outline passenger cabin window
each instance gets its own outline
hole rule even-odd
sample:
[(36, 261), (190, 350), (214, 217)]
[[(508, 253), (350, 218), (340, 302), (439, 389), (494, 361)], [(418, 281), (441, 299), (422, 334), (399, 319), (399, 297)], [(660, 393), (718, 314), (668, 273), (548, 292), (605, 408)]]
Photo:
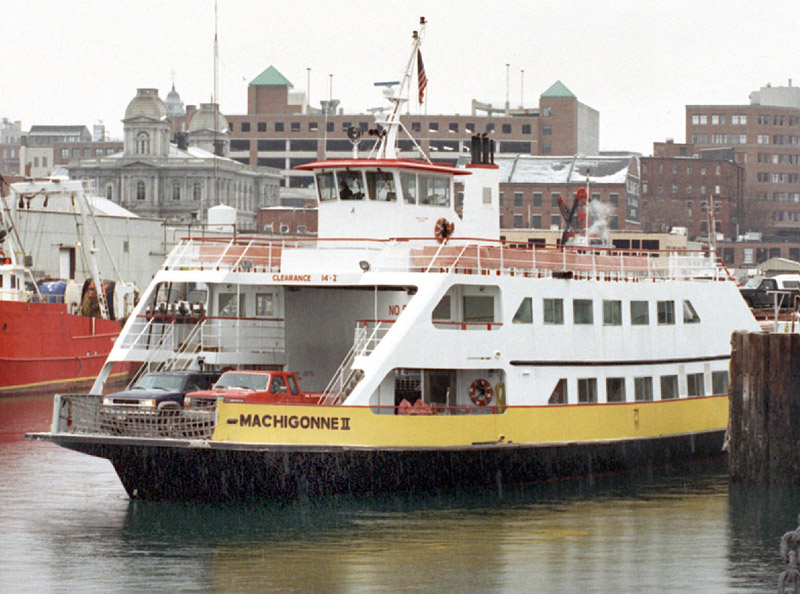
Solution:
[(394, 185), (394, 181), (392, 173), (386, 172), (373, 172), (371, 171), (366, 173), (367, 184), (369, 199), (377, 201), (392, 202), (396, 201), (397, 197)]
[(552, 405), (559, 404), (568, 404), (567, 382), (566, 378), (559, 379), (548, 400), (548, 404)]
[(218, 315), (222, 317), (246, 317), (246, 294), (239, 294), (238, 303), (237, 302), (237, 293), (220, 293), (218, 296)]
[(615, 300), (603, 300), (603, 321), (604, 325), (620, 326), (622, 324), (621, 301)]
[(679, 394), (678, 389), (678, 376), (676, 375), (660, 376), (661, 399), (664, 400), (678, 398)]
[(410, 204), (416, 204), (417, 192), (416, 179), (416, 175), (412, 173), (401, 171), (400, 174), (400, 181), (405, 203)]
[(334, 175), (332, 172), (326, 172), (316, 174), (316, 183), (320, 201), (329, 201), (336, 200), (337, 196)]
[(687, 374), (687, 393), (689, 397), (699, 397), (705, 395), (704, 380), (704, 373), (695, 373), (693, 374)]
[(270, 317), (274, 315), (274, 294), (270, 293), (258, 293), (256, 296), (256, 317)]
[(597, 403), (597, 378), (578, 378), (578, 403)]
[(715, 395), (724, 395), (728, 393), (729, 385), (729, 378), (728, 371), (714, 371), (712, 374), (712, 393)]
[(588, 325), (593, 324), (593, 319), (592, 300), (574, 299), (573, 302), (573, 320), (574, 324)]
[(653, 399), (652, 377), (634, 377), (635, 401), (652, 401)]
[(631, 301), (630, 305), (631, 317), (631, 325), (649, 325), (649, 309), (647, 301)]
[(463, 322), (494, 322), (494, 298), (491, 296), (463, 296)]
[(606, 398), (607, 402), (626, 402), (625, 387), (625, 382), (624, 378), (606, 378)]
[(689, 300), (683, 300), (683, 320), (685, 324), (695, 323), (699, 323), (700, 319), (694, 308)]
[(444, 295), (440, 301), (434, 309), (432, 313), (432, 321), (451, 321), (451, 299), (449, 295)]
[(543, 319), (545, 324), (554, 324), (563, 325), (563, 299), (551, 299), (545, 298), (543, 301)]
[(364, 186), (361, 172), (351, 172), (337, 172), (338, 185), (339, 191), (339, 198), (342, 200), (359, 200), (364, 198)]
[(418, 175), (419, 201), (420, 204), (439, 206), (450, 206), (450, 184), (448, 178)]
[(532, 324), (532, 300), (529, 296), (522, 300), (512, 321), (515, 324)]
[(674, 301), (657, 301), (657, 307), (658, 325), (675, 325)]

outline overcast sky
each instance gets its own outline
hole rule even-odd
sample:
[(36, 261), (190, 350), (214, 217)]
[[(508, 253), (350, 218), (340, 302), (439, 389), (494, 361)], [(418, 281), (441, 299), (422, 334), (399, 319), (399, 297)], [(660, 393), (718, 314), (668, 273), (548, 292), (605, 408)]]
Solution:
[[(333, 73), (333, 95), (347, 112), (362, 112), (383, 103), (374, 82), (397, 79), (408, 56), (411, 32), (423, 14), (429, 22), (422, 49), (428, 80), (427, 113), (470, 113), (471, 98), (502, 105), (506, 98), (506, 63), (510, 63), (510, 102), (535, 107), (540, 94), (559, 79), (583, 102), (600, 112), (600, 150), (636, 150), (650, 155), (653, 141), (684, 140), (686, 104), (746, 104), (750, 92), (768, 83), (800, 85), (800, 5), (797, 0), (745, 1), (740, 0), (596, 1), (446, 0), (383, 0), (311, 1), (219, 0), (219, 101), (224, 114), (246, 114), (246, 84), (272, 64), (301, 91), (307, 90), (307, 68), (311, 68), (311, 105), (328, 98), (329, 75)], [(138, 87), (156, 87), (164, 99), (173, 81), (186, 105), (209, 101), (213, 91), (214, 1), (208, 0), (3, 0), (3, 17), (0, 21), (0, 116), (22, 121), (24, 131), (39, 124), (92, 124), (102, 119), (112, 137), (121, 138), (123, 112)]]

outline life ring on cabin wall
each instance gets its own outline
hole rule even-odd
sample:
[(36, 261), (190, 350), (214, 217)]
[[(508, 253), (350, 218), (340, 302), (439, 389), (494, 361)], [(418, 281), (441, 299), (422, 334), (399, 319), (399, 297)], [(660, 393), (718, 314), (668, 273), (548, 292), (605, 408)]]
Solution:
[(493, 388), (487, 379), (479, 378), (472, 383), (469, 389), (469, 397), (475, 405), (482, 406), (486, 406), (492, 401), (493, 395)]
[(452, 235), (454, 231), (454, 223), (448, 221), (444, 218), (440, 218), (435, 225), (434, 234), (438, 242), (441, 243), (446, 242)]

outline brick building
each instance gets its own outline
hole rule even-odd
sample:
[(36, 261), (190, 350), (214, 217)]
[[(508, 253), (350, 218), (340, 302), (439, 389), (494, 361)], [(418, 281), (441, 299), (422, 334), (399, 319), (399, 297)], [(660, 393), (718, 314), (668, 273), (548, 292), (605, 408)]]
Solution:
[[(552, 154), (597, 154), (599, 145), (599, 113), (583, 104), (559, 80), (541, 95), (536, 108), (500, 109), (473, 100), (472, 115), (402, 115), (401, 121), (411, 136), (401, 135), (398, 148), (402, 157), (419, 158), (418, 144), (434, 162), (457, 163), (460, 158), (468, 157), (471, 136), (476, 133), (490, 133), (495, 141), (497, 155), (524, 154), (529, 155)], [(244, 115), (227, 115), (231, 139), (230, 156), (245, 164), (274, 167), (283, 171), (287, 188), (312, 187), (314, 179), (307, 172), (295, 171), (295, 167), (318, 159), (350, 157), (353, 149), (345, 133), (350, 126), (357, 126), (365, 132), (376, 125), (372, 114), (347, 114), (338, 108), (338, 100), (323, 101), (319, 109), (309, 107), (304, 93), (293, 91), (293, 84), (271, 65), (248, 85), (248, 113)], [(375, 141), (366, 133), (359, 145), (360, 154), (367, 154)]]
[(640, 230), (640, 183), (638, 158), (634, 156), (562, 157), (548, 157), (521, 155), (510, 157), (501, 155), (494, 158), (501, 170), (500, 195), (500, 229), (562, 229), (564, 222), (558, 203), (559, 196), (571, 207), (578, 188), (586, 186), (588, 176), (590, 198), (604, 206), (595, 208), (605, 219), (609, 230)]
[(743, 210), (740, 223), (740, 231), (762, 231), (766, 239), (800, 239), (800, 87), (794, 87), (790, 85), (783, 87), (766, 86), (750, 94), (749, 105), (686, 105), (686, 141), (697, 149), (728, 147), (735, 153), (735, 162), (744, 169)]
[[(643, 230), (652, 232), (667, 230), (672, 227), (686, 227), (690, 239), (707, 239), (711, 230), (728, 238), (735, 238), (738, 234), (739, 214), (742, 208), (744, 176), (743, 168), (733, 163), (733, 151), (728, 155), (731, 160), (687, 157), (683, 156), (658, 156), (641, 158), (641, 178), (642, 218)], [(654, 154), (673, 154), (682, 148), (691, 153), (691, 147), (669, 143), (654, 146)]]

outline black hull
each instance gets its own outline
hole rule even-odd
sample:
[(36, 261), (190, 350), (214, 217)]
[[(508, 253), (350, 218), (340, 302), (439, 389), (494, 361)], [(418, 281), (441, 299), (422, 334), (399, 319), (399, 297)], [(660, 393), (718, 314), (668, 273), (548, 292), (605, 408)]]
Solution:
[(246, 446), (216, 442), (203, 447), (188, 441), (49, 434), (34, 436), (80, 452), (110, 459), (130, 497), (148, 500), (231, 501), (254, 499), (295, 500), (335, 494), (364, 495), (400, 491), (411, 492), (505, 486), (573, 477), (582, 477), (642, 468), (660, 468), (673, 464), (722, 456), (724, 430), (705, 433), (643, 440), (563, 445), (493, 445), (464, 448), (412, 449), (331, 448)]

